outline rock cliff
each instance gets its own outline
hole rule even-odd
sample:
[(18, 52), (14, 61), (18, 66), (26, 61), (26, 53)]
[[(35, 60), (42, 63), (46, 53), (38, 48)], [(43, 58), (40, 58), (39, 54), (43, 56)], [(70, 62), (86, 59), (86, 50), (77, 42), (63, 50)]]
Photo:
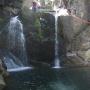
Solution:
[(71, 62), (75, 64), (75, 63), (78, 64), (90, 64), (88, 63), (90, 60), (89, 61), (90, 57), (90, 33), (89, 35), (90, 31), (90, 9), (89, 11), (90, 5), (90, 1), (88, 0), (69, 0), (68, 7), (68, 8), (71, 12), (71, 15), (67, 16), (63, 16), (59, 18), (62, 23), (63, 28), (62, 28), (63, 30), (64, 38), (66, 42), (66, 50), (67, 54), (66, 55), (68, 56), (69, 60), (73, 60), (69, 62)]

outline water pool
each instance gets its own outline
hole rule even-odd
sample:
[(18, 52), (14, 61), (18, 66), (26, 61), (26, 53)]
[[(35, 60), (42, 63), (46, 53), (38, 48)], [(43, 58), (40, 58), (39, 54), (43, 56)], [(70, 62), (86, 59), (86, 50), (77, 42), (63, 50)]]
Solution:
[(14, 72), (10, 73), (10, 77), (8, 81), (7, 80), (7, 85), (5, 89), (6, 90), (90, 90), (90, 68), (84, 67), (86, 68), (68, 68), (56, 69), (44, 68), (40, 68), (34, 69), (36, 68), (29, 70), (27, 70), (19, 72)]

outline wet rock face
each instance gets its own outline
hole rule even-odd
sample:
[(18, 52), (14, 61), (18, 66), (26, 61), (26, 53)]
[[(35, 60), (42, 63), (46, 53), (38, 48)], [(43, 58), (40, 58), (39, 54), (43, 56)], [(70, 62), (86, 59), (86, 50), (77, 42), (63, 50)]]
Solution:
[(90, 39), (89, 41), (90, 37), (90, 26), (86, 23), (81, 20), (86, 20), (86, 22), (88, 22), (90, 18), (89, 16), (90, 12), (89, 10), (90, 4), (89, 5), (90, 1), (88, 0), (70, 0), (70, 1), (69, 5), (70, 4), (69, 8), (72, 10), (74, 10), (77, 12), (75, 13), (72, 12), (72, 14), (77, 15), (75, 16), (79, 17), (79, 19), (72, 16), (67, 16), (63, 17), (65, 16), (60, 17), (60, 19), (62, 23), (64, 36), (66, 45), (66, 49), (68, 53), (69, 50), (72, 54), (73, 50), (75, 54), (76, 52), (76, 56), (73, 56), (69, 58), (72, 59), (72, 58), (75, 59), (74, 61), (77, 59), (77, 62), (74, 63), (77, 63), (77, 65), (79, 61), (81, 63), (79, 64), (84, 64), (84, 63), (89, 61), (89, 57), (90, 53), (89, 54), (90, 49), (89, 51), (90, 47)]
[[(40, 13), (42, 14), (37, 15), (39, 14), (33, 14), (35, 15), (31, 14), (33, 15), (29, 14), (32, 16), (27, 16), (31, 18), (28, 19), (27, 17), (22, 18), (24, 26), (24, 31), (26, 38), (27, 52), (30, 60), (42, 61), (43, 62), (50, 63), (50, 64), (54, 62), (55, 56), (55, 17), (52, 15), (48, 13)], [(61, 28), (58, 23), (58, 31), (59, 29), (58, 33), (59, 47), (59, 55), (61, 59), (65, 54), (65, 45), (63, 39), (63, 33)]]
[(40, 15), (36, 14), (34, 15), (32, 14), (29, 19), (24, 18), (26, 17), (23, 18), (24, 30), (25, 35), (26, 39), (26, 42), (28, 55), (31, 61), (33, 58), (33, 60), (45, 62), (50, 63), (53, 61), (54, 55), (54, 17), (52, 15), (48, 14), (42, 14)]

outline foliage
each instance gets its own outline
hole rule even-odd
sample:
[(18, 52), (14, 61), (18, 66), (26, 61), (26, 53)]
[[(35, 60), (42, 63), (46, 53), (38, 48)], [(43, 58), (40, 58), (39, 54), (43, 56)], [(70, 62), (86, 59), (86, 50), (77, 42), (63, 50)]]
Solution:
[(36, 35), (39, 40), (42, 40), (43, 36), (42, 37), (41, 25), (39, 19), (36, 19), (36, 20), (34, 25), (37, 31), (35, 32), (37, 32)]

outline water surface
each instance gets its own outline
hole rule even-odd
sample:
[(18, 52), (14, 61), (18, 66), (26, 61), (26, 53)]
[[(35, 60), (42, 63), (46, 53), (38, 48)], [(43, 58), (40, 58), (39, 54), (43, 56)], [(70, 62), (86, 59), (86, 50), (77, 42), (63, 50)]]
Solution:
[(5, 90), (90, 90), (90, 68), (86, 68), (87, 67), (83, 68), (71, 68), (65, 69), (67, 68), (57, 69), (44, 68), (40, 68), (34, 69), (36, 68), (29, 70), (27, 70), (19, 72), (14, 72), (10, 73), (10, 77), (8, 83), (7, 81), (7, 86)]

